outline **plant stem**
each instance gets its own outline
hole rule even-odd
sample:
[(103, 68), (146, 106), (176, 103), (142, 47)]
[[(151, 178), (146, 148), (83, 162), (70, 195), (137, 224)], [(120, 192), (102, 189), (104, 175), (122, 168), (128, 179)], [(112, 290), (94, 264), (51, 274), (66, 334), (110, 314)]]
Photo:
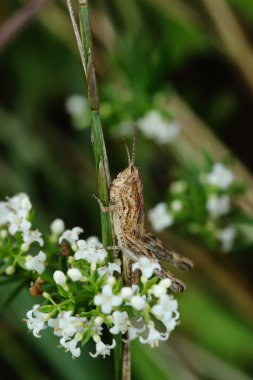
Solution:
[[(88, 5), (86, 0), (79, 0), (79, 13), (80, 21), (81, 41), (77, 29), (72, 11), (70, 8), (70, 0), (67, 0), (69, 9), (77, 40), (78, 45), (80, 52), (87, 82), (88, 96), (89, 104), (91, 112), (91, 139), (94, 152), (98, 185), (98, 192), (100, 200), (107, 206), (109, 202), (109, 186), (111, 181), (110, 176), (108, 160), (100, 117), (99, 106), (99, 100), (95, 69), (93, 55), (93, 48), (90, 27)], [(117, 343), (114, 352), (115, 374), (116, 380), (130, 380), (130, 353), (129, 346), (126, 348), (123, 344), (121, 335), (115, 337)], [(102, 240), (105, 247), (108, 246), (115, 245), (112, 225), (110, 215), (106, 213), (101, 213), (102, 235)], [(125, 374), (124, 368), (128, 368)], [(126, 356), (122, 352), (126, 352)]]
[[(91, 113), (91, 139), (94, 152), (98, 185), (98, 191), (99, 197), (103, 203), (107, 205), (109, 201), (109, 193), (108, 189), (111, 181), (107, 156), (104, 140), (99, 110), (99, 101), (93, 54), (93, 50), (89, 19), (88, 6), (87, 1), (81, 0), (79, 1), (80, 7), (79, 13), (80, 17), (80, 24), (82, 45), (85, 62), (85, 71), (88, 89), (88, 96)], [(102, 240), (104, 245), (107, 246), (113, 245), (113, 240), (111, 223), (109, 214), (105, 213), (101, 213), (102, 233)]]

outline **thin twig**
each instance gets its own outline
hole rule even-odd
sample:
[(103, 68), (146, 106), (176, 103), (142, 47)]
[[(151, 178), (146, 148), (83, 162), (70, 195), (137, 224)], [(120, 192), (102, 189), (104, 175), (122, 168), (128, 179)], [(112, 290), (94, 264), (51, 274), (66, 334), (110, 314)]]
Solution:
[(71, 1), (69, 0), (67, 0), (67, 5), (72, 23), (76, 39), (76, 40), (80, 55), (84, 71), (84, 72), (87, 78), (86, 66), (85, 57), (83, 51), (82, 43), (78, 28), (71, 3)]

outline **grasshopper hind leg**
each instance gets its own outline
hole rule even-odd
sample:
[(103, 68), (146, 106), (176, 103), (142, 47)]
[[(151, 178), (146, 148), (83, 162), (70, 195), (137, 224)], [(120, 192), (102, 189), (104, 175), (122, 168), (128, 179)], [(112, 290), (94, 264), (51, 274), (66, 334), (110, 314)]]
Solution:
[[(143, 242), (136, 237), (132, 235), (125, 235), (125, 242), (126, 248), (125, 253), (129, 256), (132, 261), (138, 261), (143, 255), (152, 261), (158, 262), (157, 258), (155, 256), (152, 252), (152, 251), (147, 248)], [(169, 278), (171, 281), (171, 289), (175, 292), (182, 292), (186, 289), (185, 284), (178, 279), (173, 276), (172, 273), (162, 266), (160, 270), (156, 270), (155, 273), (161, 278)]]
[(175, 252), (164, 245), (161, 240), (149, 232), (145, 231), (143, 235), (143, 240), (148, 249), (151, 250), (154, 255), (158, 258), (162, 260), (168, 261), (170, 263), (174, 266), (184, 271), (188, 271), (189, 269), (193, 268), (193, 262), (189, 259)]

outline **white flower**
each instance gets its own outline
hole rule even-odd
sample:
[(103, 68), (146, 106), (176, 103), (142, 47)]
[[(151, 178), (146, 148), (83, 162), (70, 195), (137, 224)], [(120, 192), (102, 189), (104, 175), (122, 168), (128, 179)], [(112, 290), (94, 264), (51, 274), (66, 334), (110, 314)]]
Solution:
[(160, 270), (161, 268), (160, 264), (158, 262), (150, 260), (147, 257), (143, 256), (140, 259), (132, 265), (132, 269), (134, 272), (137, 268), (138, 269), (143, 273), (141, 274), (147, 278), (150, 278), (153, 274), (154, 270)]
[(7, 203), (10, 210), (15, 213), (18, 214), (19, 217), (26, 218), (28, 215), (32, 207), (29, 197), (24, 193), (21, 193), (17, 194), (11, 198), (8, 199)]
[(90, 237), (86, 239), (86, 244), (87, 242), (88, 247), (99, 248), (103, 248), (103, 244), (100, 241), (96, 236), (90, 236)]
[(131, 341), (137, 338), (139, 335), (140, 334), (146, 329), (146, 328), (145, 324), (143, 327), (139, 328), (136, 327), (132, 325), (128, 328), (128, 337), (129, 341)]
[(159, 345), (159, 341), (164, 341), (168, 339), (169, 335), (169, 333), (168, 332), (164, 333), (160, 333), (159, 331), (155, 329), (153, 323), (151, 323), (149, 327), (149, 332), (147, 337), (145, 340), (143, 337), (139, 337), (140, 342), (143, 344), (148, 344), (152, 347), (155, 347)]
[(45, 268), (46, 254), (42, 251), (40, 251), (37, 255), (33, 257), (29, 255), (29, 256), (26, 257), (26, 260), (24, 264), (27, 270), (34, 270), (38, 272), (38, 274), (42, 274), (44, 272)]
[(113, 276), (113, 274), (115, 271), (119, 273), (121, 273), (121, 268), (119, 264), (115, 263), (110, 263), (106, 266), (105, 266), (98, 268), (98, 272), (100, 277), (102, 277), (105, 273), (110, 276)]
[(63, 233), (64, 229), (65, 229), (65, 225), (63, 220), (59, 218), (56, 219), (51, 223), (50, 228), (52, 234), (56, 236), (58, 236)]
[(121, 290), (121, 297), (124, 299), (129, 299), (131, 296), (132, 298), (133, 292), (132, 288), (128, 287), (122, 287)]
[(117, 334), (120, 332), (123, 334), (125, 334), (128, 329), (128, 327), (130, 324), (130, 323), (127, 312), (126, 311), (122, 312), (118, 311), (114, 311), (112, 315), (112, 321), (114, 325), (109, 331), (113, 334)]
[(66, 109), (68, 113), (74, 116), (82, 116), (87, 110), (88, 105), (86, 97), (76, 94), (78, 95), (72, 95), (67, 98), (65, 105)]
[(30, 245), (34, 242), (38, 242), (38, 244), (42, 247), (44, 244), (44, 240), (43, 240), (41, 232), (37, 230), (27, 230), (29, 231), (24, 231), (23, 236), (24, 243), (22, 245), (22, 249), (23, 251), (27, 251), (30, 247)]
[(115, 348), (116, 344), (116, 340), (115, 342), (114, 338), (111, 345), (106, 345), (102, 342), (100, 338), (98, 337), (99, 339), (97, 343), (96, 344), (96, 353), (94, 354), (90, 353), (90, 355), (94, 358), (95, 358), (99, 355), (102, 355), (103, 357), (103, 359), (106, 355), (110, 355), (110, 350), (114, 348)]
[(118, 306), (121, 305), (122, 301), (122, 297), (118, 295), (119, 296), (117, 296), (113, 294), (111, 286), (108, 284), (102, 287), (102, 291), (101, 294), (96, 295), (94, 299), (94, 304), (98, 306), (101, 306), (101, 309), (104, 314), (110, 314), (114, 306)]
[(219, 232), (218, 237), (218, 238), (222, 245), (222, 251), (225, 252), (229, 252), (233, 247), (234, 241), (236, 237), (236, 229), (233, 227), (226, 227)]
[(94, 237), (92, 237), (86, 240), (78, 240), (77, 243), (78, 249), (75, 254), (74, 256), (75, 260), (78, 260), (83, 259), (92, 264), (93, 263), (95, 264), (100, 263), (104, 261), (107, 255), (106, 251), (103, 247), (102, 243), (100, 243), (98, 239)]
[(140, 130), (149, 138), (154, 139), (157, 143), (161, 144), (165, 144), (169, 143), (175, 139), (179, 133), (181, 128), (177, 122), (173, 121), (169, 121), (162, 117), (161, 113), (155, 110), (152, 110), (146, 114), (143, 118), (139, 119), (137, 124)]
[(226, 195), (219, 196), (215, 195), (211, 195), (208, 199), (207, 201), (207, 205), (206, 206), (208, 211), (210, 215), (213, 219), (217, 219), (221, 216), (227, 214), (230, 210), (230, 198)]
[[(103, 329), (102, 324), (104, 323), (104, 319), (100, 316), (99, 316), (94, 319), (94, 323), (92, 327), (93, 336), (94, 335), (102, 335)], [(90, 324), (92, 324), (92, 319), (90, 319)]]
[(62, 336), (66, 338), (70, 338), (71, 337), (75, 334), (79, 332), (82, 332), (85, 328), (85, 326), (86, 318), (83, 318), (72, 316), (72, 311), (66, 311), (58, 314), (57, 318), (50, 318), (48, 322), (48, 326), (54, 328), (54, 334), (58, 336)]
[(144, 298), (138, 295), (134, 295), (131, 299), (130, 302), (133, 308), (137, 310), (141, 310), (145, 308), (146, 304), (145, 300), (143, 299)]
[(179, 180), (181, 181), (176, 181), (171, 184), (170, 187), (170, 191), (174, 193), (184, 193), (187, 189), (187, 183), (185, 181)]
[(167, 293), (167, 289), (171, 286), (171, 280), (167, 278), (162, 280), (157, 284), (153, 285), (149, 292), (151, 292), (158, 298), (162, 296), (162, 295)]
[(167, 294), (162, 294), (164, 295), (161, 295), (157, 304), (152, 307), (151, 312), (155, 315), (157, 319), (161, 320), (162, 322), (166, 327), (168, 331), (170, 331), (174, 329), (176, 325), (176, 322), (179, 317), (178, 308), (178, 304), (176, 300), (172, 297)]
[(182, 210), (183, 205), (182, 201), (178, 200), (175, 200), (171, 202), (170, 206), (172, 211), (176, 212), (176, 213)]
[(231, 171), (227, 169), (225, 165), (221, 163), (215, 163), (213, 166), (212, 171), (207, 175), (206, 180), (209, 184), (217, 187), (223, 190), (226, 190), (233, 183), (234, 179), (234, 175)]
[(7, 218), (10, 211), (9, 210), (7, 206), (7, 202), (5, 202), (1, 201), (0, 204), (0, 226), (5, 225), (7, 223), (8, 219), (9, 218)]
[(133, 293), (134, 294), (138, 294), (138, 293), (140, 289), (139, 285), (135, 284), (132, 284), (131, 288)]
[(7, 217), (9, 225), (9, 233), (12, 235), (19, 231), (23, 232), (24, 234), (28, 233), (28, 231), (31, 227), (31, 223), (27, 220), (25, 218), (21, 217), (17, 214), (12, 212), (10, 212)]
[(13, 236), (17, 231), (26, 232), (31, 228), (31, 223), (27, 219), (29, 215), (29, 211), (31, 210), (32, 206), (30, 201), (27, 195), (23, 193), (20, 193), (9, 199), (5, 203), (5, 208), (2, 204), (1, 208), (4, 209), (4, 215), (3, 220), (9, 224), (9, 233)]
[(29, 330), (32, 330), (33, 334), (36, 338), (40, 338), (39, 332), (44, 328), (45, 322), (47, 318), (48, 314), (44, 313), (42, 313), (38, 310), (40, 306), (41, 305), (37, 304), (33, 306), (32, 310), (29, 310), (26, 315), (27, 319), (25, 320), (27, 324)]
[(67, 291), (68, 290), (68, 286), (66, 284), (66, 278), (65, 274), (61, 271), (57, 270), (58, 271), (55, 271), (53, 275), (54, 281), (55, 281), (57, 285), (61, 286), (63, 289)]
[(83, 232), (83, 229), (79, 227), (75, 227), (71, 230), (68, 230), (64, 231), (62, 235), (60, 236), (59, 240), (59, 244), (61, 244), (63, 240), (65, 240), (69, 242), (71, 246), (72, 245), (75, 244), (78, 239), (79, 234)]
[(159, 232), (163, 230), (167, 227), (170, 227), (173, 223), (173, 217), (168, 212), (167, 205), (164, 203), (158, 203), (154, 208), (150, 210), (148, 214), (148, 218), (151, 224), (154, 231)]
[(63, 348), (65, 348), (66, 353), (68, 351), (72, 352), (71, 353), (73, 358), (75, 357), (79, 357), (81, 353), (81, 349), (78, 347), (77, 349), (76, 345), (78, 344), (82, 337), (77, 334), (76, 335), (72, 340), (69, 340), (69, 337), (63, 337), (60, 339), (60, 343)]
[(72, 281), (81, 281), (83, 278), (83, 276), (81, 272), (78, 268), (71, 268), (69, 269), (68, 269), (67, 273), (69, 277), (70, 277)]

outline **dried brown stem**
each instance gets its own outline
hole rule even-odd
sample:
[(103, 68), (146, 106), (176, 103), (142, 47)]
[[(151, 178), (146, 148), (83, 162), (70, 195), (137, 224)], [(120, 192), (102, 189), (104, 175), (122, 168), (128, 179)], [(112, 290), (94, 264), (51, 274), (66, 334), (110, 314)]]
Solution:
[(0, 50), (2, 50), (20, 30), (28, 24), (34, 16), (46, 3), (51, 0), (30, 0), (28, 3), (9, 19), (3, 25), (0, 30)]
[(253, 50), (232, 10), (229, 5), (225, 0), (202, 0), (215, 26), (226, 53), (235, 64), (240, 72), (251, 92), (253, 93)]

